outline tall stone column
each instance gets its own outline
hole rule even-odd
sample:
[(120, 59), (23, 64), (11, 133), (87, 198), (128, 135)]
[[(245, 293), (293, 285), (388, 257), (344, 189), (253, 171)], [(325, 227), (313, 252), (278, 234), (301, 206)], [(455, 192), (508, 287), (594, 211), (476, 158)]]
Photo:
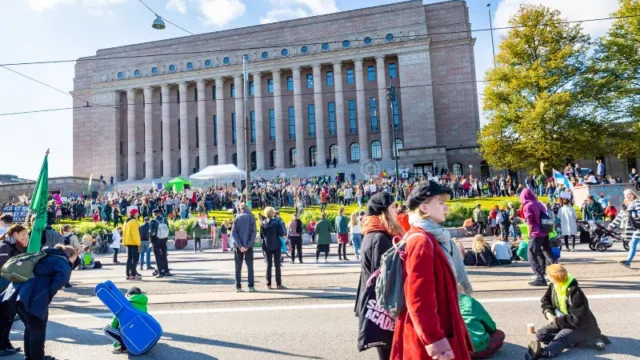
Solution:
[(181, 148), (180, 152), (181, 156), (181, 167), (180, 172), (182, 176), (187, 177), (191, 174), (190, 168), (189, 153), (189, 133), (188, 102), (188, 84), (182, 81), (179, 85), (179, 89), (181, 101), (179, 105), (180, 119), (180, 132)]
[(171, 157), (171, 132), (170, 101), (170, 88), (168, 84), (161, 85), (162, 109), (162, 129), (163, 163), (162, 177), (171, 177), (172, 160)]
[(245, 140), (244, 131), (245, 123), (243, 101), (243, 79), (242, 74), (234, 75), (235, 99), (236, 128), (237, 159), (237, 166), (242, 169), (245, 169)]
[(285, 167), (284, 131), (282, 111), (281, 84), (281, 72), (279, 69), (273, 71), (274, 97), (274, 110), (275, 114), (276, 136), (276, 168), (281, 168)]
[(366, 119), (364, 83), (363, 74), (363, 61), (361, 58), (354, 60), (355, 65), (356, 89), (357, 110), (358, 132), (358, 136), (360, 152), (360, 161), (363, 162), (369, 160), (368, 129)]
[(294, 86), (294, 106), (296, 141), (296, 167), (305, 167), (305, 160), (304, 127), (301, 92), (301, 79), (300, 67), (296, 67), (292, 69)]
[(153, 89), (150, 87), (145, 87), (143, 90), (144, 94), (145, 108), (145, 121), (144, 119), (145, 127), (145, 131), (144, 135), (145, 139), (145, 179), (152, 179), (155, 177), (154, 172), (154, 167), (153, 160), (154, 162), (153, 147), (153, 100), (152, 102)]
[(256, 170), (265, 170), (265, 140), (263, 118), (262, 90), (261, 85), (261, 72), (253, 73), (252, 75), (254, 86), (254, 104), (256, 135)]
[(216, 92), (216, 108), (217, 112), (216, 114), (217, 122), (216, 126), (217, 130), (217, 146), (218, 162), (220, 165), (227, 164), (226, 145), (225, 122), (224, 99), (224, 79), (221, 77), (217, 77), (215, 80)]
[(344, 113), (344, 98), (342, 82), (342, 65), (340, 61), (333, 64), (334, 74), (335, 99), (336, 119), (336, 126), (338, 142), (338, 163), (343, 164), (347, 163), (347, 149), (346, 133)]
[(136, 180), (137, 176), (136, 159), (136, 145), (135, 108), (135, 90), (130, 88), (127, 92), (127, 119), (128, 141), (127, 150), (128, 148), (128, 180)]
[(326, 147), (325, 143), (324, 110), (324, 106), (322, 90), (322, 81), (321, 64), (314, 64), (313, 67), (314, 100), (316, 136), (316, 162), (318, 167), (325, 167), (326, 152), (325, 151)]
[(392, 153), (390, 135), (390, 127), (388, 109), (388, 102), (386, 98), (386, 77), (384, 56), (378, 56), (376, 59), (377, 74), (378, 90), (378, 115), (380, 122), (380, 128), (382, 152), (382, 160), (391, 160)]
[(207, 122), (208, 120), (206, 114), (206, 97), (205, 88), (206, 84), (204, 80), (199, 80), (197, 83), (197, 88), (198, 100), (197, 104), (198, 118), (198, 133), (199, 151), (199, 165), (200, 169), (204, 169), (209, 165), (208, 156), (208, 149)]

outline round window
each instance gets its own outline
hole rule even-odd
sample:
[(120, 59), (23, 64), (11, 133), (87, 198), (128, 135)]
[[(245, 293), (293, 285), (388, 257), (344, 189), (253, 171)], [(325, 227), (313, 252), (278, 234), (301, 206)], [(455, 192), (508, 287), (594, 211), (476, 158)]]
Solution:
[(249, 54), (244, 54), (243, 56), (243, 60), (245, 57), (247, 61), (249, 61), (251, 57), (250, 56)]
[(225, 65), (229, 65), (231, 62), (231, 61), (230, 57), (225, 57), (223, 60), (223, 64)]
[(309, 52), (309, 47), (305, 45), (303, 46), (302, 46), (300, 50), (301, 54), (308, 54)]
[(188, 62), (186, 65), (186, 69), (188, 70), (192, 70), (193, 68), (194, 67), (192, 62)]
[(169, 69), (168, 67), (169, 72), (174, 73), (176, 70), (176, 66), (173, 64), (169, 65)]
[(120, 79), (124, 79), (125, 75), (124, 76), (124, 72), (121, 71), (117, 73), (117, 78)]
[(212, 65), (212, 60), (210, 59), (206, 59), (208, 60), (205, 60), (204, 64), (206, 68), (210, 68)]
[(387, 42), (392, 42), (394, 39), (394, 35), (392, 33), (388, 33), (385, 38)]
[(364, 38), (363, 43), (366, 45), (371, 45), (372, 43), (372, 38), (367, 36), (367, 37)]
[(138, 69), (137, 68), (134, 72), (134, 76), (136, 77), (140, 77), (141, 75), (141, 71)]
[(282, 49), (281, 51), (281, 55), (284, 57), (287, 57), (289, 54), (289, 50), (285, 48), (286, 49)]
[(158, 68), (154, 66), (153, 68), (152, 66), (151, 73), (153, 75), (157, 75), (158, 73)]
[(345, 48), (349, 48), (350, 46), (350, 41), (348, 40), (344, 40), (342, 43), (342, 47)]
[(269, 58), (269, 54), (268, 51), (263, 51), (261, 54), (261, 58), (264, 60), (268, 59)]
[(323, 43), (321, 46), (322, 51), (328, 51), (330, 47), (329, 44), (330, 43)]

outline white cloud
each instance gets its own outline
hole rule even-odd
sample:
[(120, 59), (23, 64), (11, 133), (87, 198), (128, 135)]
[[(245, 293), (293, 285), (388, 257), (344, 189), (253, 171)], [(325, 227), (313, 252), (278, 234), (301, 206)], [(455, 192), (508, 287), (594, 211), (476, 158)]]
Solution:
[(33, 10), (38, 11), (43, 11), (51, 9), (59, 5), (62, 5), (68, 3), (75, 2), (75, 0), (28, 0), (27, 3), (29, 7)]
[(212, 24), (220, 27), (224, 26), (235, 19), (241, 16), (245, 13), (246, 7), (242, 1), (238, 0), (200, 0), (201, 13), (206, 17), (205, 24)]
[(166, 8), (170, 10), (175, 10), (181, 13), (185, 14), (187, 10), (187, 7), (186, 0), (169, 0), (167, 3)]
[(270, 2), (273, 6), (267, 12), (264, 16), (259, 19), (262, 24), (292, 19), (317, 15), (322, 15), (339, 11), (339, 10), (334, 0), (270, 0)]
[[(109, 6), (126, 2), (128, 0), (81, 0), (80, 2), (87, 10), (90, 14), (95, 15), (101, 15), (105, 13), (105, 8)], [(29, 7), (33, 10), (40, 12), (52, 9), (58, 6), (68, 4), (75, 3), (79, 2), (76, 0), (28, 0), (27, 2)]]

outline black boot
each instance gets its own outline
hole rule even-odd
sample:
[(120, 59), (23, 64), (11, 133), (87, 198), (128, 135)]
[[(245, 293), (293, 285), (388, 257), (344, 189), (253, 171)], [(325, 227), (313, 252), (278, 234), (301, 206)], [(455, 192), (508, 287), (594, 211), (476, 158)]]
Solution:
[(539, 340), (534, 340), (529, 343), (527, 351), (524, 358), (526, 360), (535, 360), (547, 358), (553, 358), (553, 356), (548, 350), (544, 349), (542, 344)]

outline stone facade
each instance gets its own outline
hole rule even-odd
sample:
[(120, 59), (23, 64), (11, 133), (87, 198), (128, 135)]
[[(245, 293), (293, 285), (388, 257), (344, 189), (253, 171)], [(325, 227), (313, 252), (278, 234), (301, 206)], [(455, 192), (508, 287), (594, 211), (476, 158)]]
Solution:
[[(342, 166), (374, 159), (393, 160), (393, 143), (398, 141), (400, 165), (422, 172), (429, 167), (450, 167), (454, 164), (479, 166), (480, 158), (475, 151), (479, 122), (473, 46), (466, 2), (457, 0), (425, 5), (417, 0), (301, 19), (101, 50), (91, 57), (78, 59), (74, 84), (75, 106), (86, 106), (74, 109), (74, 176), (88, 177), (92, 173), (101, 173), (119, 180), (149, 179), (188, 174), (212, 164), (235, 163), (244, 168), (243, 158), (249, 156), (253, 168), (261, 171), (299, 167), (325, 167), (325, 158), (336, 157)], [(248, 117), (251, 124), (249, 154), (245, 155), (242, 56), (248, 55)], [(386, 88), (391, 84), (397, 88), (396, 110), (386, 98)], [(395, 140), (391, 125), (396, 122)], [(462, 148), (464, 155), (451, 153)]]
[[(64, 197), (74, 194), (87, 193), (89, 181), (89, 178), (67, 177), (61, 177), (59, 178), (50, 178), (48, 186), (50, 194), (57, 193)], [(18, 196), (26, 195), (31, 197), (35, 189), (36, 184), (35, 180), (30, 182), (10, 184), (0, 184), (0, 202), (17, 201)], [(99, 180), (97, 179), (92, 182), (92, 190), (95, 191), (100, 190)]]

